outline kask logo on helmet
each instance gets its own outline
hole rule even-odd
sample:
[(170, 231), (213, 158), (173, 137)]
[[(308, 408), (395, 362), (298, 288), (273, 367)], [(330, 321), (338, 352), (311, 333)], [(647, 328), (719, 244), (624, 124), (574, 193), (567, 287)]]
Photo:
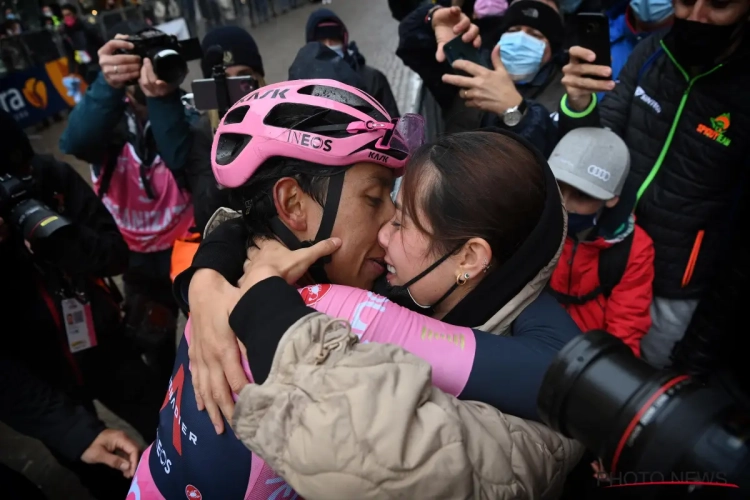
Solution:
[(322, 149), (322, 151), (327, 152), (331, 151), (332, 139), (324, 139), (319, 136), (292, 130), (288, 130), (287, 142), (290, 143), (299, 145), (313, 149)]
[(237, 104), (246, 102), (250, 100), (255, 100), (268, 98), (275, 99), (286, 99), (286, 93), (291, 89), (286, 88), (284, 89), (275, 89), (265, 90), (261, 89), (257, 90), (242, 98)]

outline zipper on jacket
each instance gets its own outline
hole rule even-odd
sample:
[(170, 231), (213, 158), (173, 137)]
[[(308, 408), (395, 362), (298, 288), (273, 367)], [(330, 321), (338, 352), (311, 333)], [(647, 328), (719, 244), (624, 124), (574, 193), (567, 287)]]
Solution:
[(724, 65), (720, 64), (708, 71), (698, 75), (691, 79), (687, 73), (675, 59), (665, 45), (661, 40), (661, 46), (674, 65), (678, 68), (688, 83), (688, 87), (683, 94), (675, 117), (670, 128), (668, 135), (657, 159), (649, 174), (637, 192), (636, 207), (642, 196), (656, 176), (662, 165), (673, 140), (679, 120), (683, 112), (691, 90), (694, 84), (700, 79), (716, 71)]
[(682, 286), (683, 288), (687, 287), (691, 280), (700, 250), (705, 230), (700, 230), (697, 234), (694, 243), (682, 280)]

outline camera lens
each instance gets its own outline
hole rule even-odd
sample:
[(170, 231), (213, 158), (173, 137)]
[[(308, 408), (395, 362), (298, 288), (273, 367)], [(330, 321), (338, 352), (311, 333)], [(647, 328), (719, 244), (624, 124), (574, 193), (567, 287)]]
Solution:
[(10, 218), (10, 222), (19, 229), (25, 240), (31, 242), (48, 238), (62, 229), (70, 226), (70, 221), (56, 212), (50, 209), (42, 203), (34, 199), (27, 199), (17, 204), (11, 211)]
[(155, 74), (161, 80), (171, 85), (180, 85), (184, 80), (188, 72), (187, 62), (184, 59), (178, 52), (172, 49), (161, 49), (150, 56)]
[(603, 460), (605, 467), (609, 473), (658, 474), (658, 478), (668, 481), (686, 480), (686, 474), (706, 480), (723, 481), (747, 487), (750, 464), (750, 420), (746, 411), (740, 409), (726, 392), (717, 388), (705, 386), (685, 375), (657, 370), (633, 355), (629, 347), (606, 332), (594, 331), (581, 336), (564, 347), (545, 374), (538, 400), (539, 411), (543, 421), (558, 432), (578, 440)]

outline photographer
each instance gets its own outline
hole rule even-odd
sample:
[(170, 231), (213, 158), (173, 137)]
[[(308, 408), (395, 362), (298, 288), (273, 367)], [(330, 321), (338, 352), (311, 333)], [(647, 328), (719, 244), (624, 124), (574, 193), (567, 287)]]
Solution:
[[(114, 218), (130, 249), (130, 261), (124, 277), (128, 322), (140, 334), (150, 362), (165, 368), (165, 377), (173, 362), (177, 307), (171, 294), (170, 261), (174, 241), (186, 235), (194, 224), (191, 198), (183, 178), (183, 171), (190, 147), (190, 122), (198, 115), (183, 106), (177, 84), (169, 84), (156, 77), (151, 61), (133, 53), (136, 48), (124, 35), (119, 35), (99, 49), (99, 57), (102, 71), (81, 101), (71, 112), (68, 125), (60, 140), (60, 150), (91, 163), (95, 188)], [(135, 26), (127, 26), (133, 32)]]
[[(127, 266), (128, 250), (111, 215), (86, 182), (68, 165), (46, 156), (35, 155), (27, 137), (9, 113), (0, 110), (0, 129), (4, 133), (0, 145), (0, 277), (5, 290), (0, 311), (13, 327), (5, 329), (3, 355), (24, 366), (36, 377), (95, 415), (93, 400), (97, 399), (130, 424), (146, 439), (153, 438), (157, 414), (163, 399), (163, 387), (154, 371), (144, 364), (139, 353), (124, 334), (118, 292), (103, 280), (122, 273)], [(93, 469), (52, 449), (53, 453), (61, 464), (78, 473), (83, 483), (100, 498), (113, 498), (112, 492), (120, 488)]]

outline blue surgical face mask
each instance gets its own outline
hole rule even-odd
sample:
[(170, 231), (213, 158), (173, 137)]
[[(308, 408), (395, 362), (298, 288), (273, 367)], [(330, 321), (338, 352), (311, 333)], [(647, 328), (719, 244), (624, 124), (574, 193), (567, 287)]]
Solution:
[(590, 214), (587, 215), (568, 212), (568, 235), (576, 235), (586, 230), (594, 227), (597, 223), (598, 213)]
[(546, 47), (544, 42), (522, 31), (517, 31), (503, 34), (499, 42), (501, 59), (505, 68), (510, 75), (514, 82), (530, 81), (539, 71)]
[(658, 23), (665, 20), (674, 13), (672, 2), (672, 0), (631, 0), (630, 5), (634, 13), (639, 20), (646, 23)]
[(344, 57), (344, 46), (342, 45), (332, 45), (334, 46), (329, 46), (327, 47), (335, 52), (342, 58)]
[(575, 12), (580, 6), (583, 0), (559, 0), (560, 11), (565, 14), (571, 14)]

